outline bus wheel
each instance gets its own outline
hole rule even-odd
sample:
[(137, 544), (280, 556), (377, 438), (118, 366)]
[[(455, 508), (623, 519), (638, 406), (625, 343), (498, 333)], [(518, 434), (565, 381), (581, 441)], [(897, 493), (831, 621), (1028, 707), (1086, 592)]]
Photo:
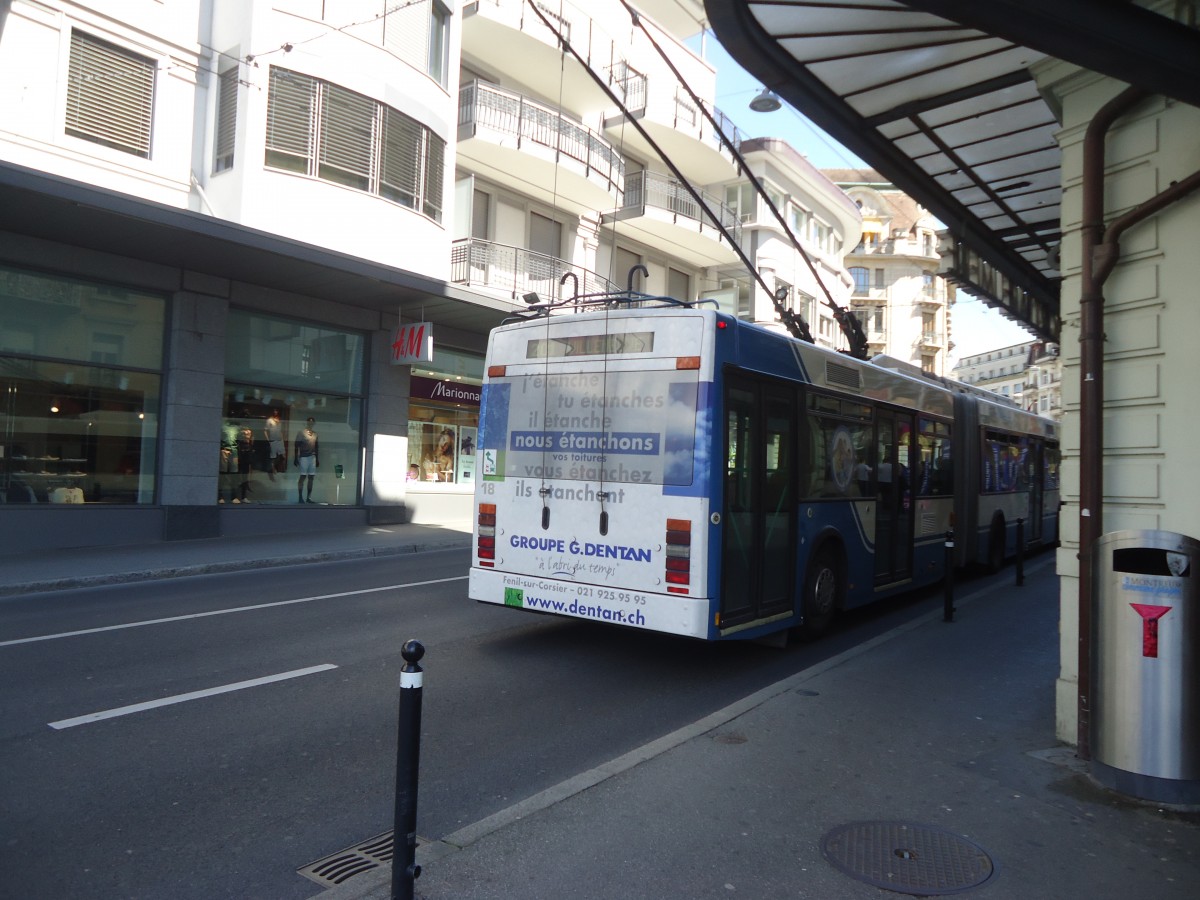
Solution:
[(837, 611), (840, 597), (840, 574), (837, 555), (829, 548), (823, 548), (814, 555), (808, 565), (803, 598), (804, 623), (798, 630), (798, 636), (804, 639), (815, 639), (827, 630)]
[(987, 569), (989, 573), (996, 573), (1002, 568), (1005, 557), (1005, 544), (1006, 540), (1005, 523), (1002, 517), (998, 516), (993, 521), (990, 529), (987, 562)]

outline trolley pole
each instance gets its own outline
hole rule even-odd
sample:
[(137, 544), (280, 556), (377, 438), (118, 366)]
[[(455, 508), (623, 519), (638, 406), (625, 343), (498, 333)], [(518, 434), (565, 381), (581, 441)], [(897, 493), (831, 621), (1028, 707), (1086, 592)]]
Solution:
[(1025, 548), (1024, 531), (1024, 519), (1019, 517), (1017, 520), (1016, 539), (1015, 582), (1016, 586), (1023, 586), (1024, 582), (1024, 552)]
[(426, 650), (419, 641), (410, 640), (404, 644), (401, 654), (406, 664), (401, 669), (397, 754), (391, 890), (391, 900), (414, 900), (414, 880), (420, 875), (420, 867), (415, 864), (420, 732), (423, 671), (419, 663)]
[(953, 622), (954, 614), (954, 532), (950, 530), (945, 533), (944, 582), (944, 601), (943, 622)]

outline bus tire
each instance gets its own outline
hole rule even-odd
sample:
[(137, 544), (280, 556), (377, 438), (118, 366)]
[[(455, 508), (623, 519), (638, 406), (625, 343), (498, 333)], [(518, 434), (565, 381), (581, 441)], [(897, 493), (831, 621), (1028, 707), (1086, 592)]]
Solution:
[(1005, 558), (1006, 528), (1003, 516), (997, 515), (993, 519), (989, 533), (988, 550), (986, 565), (988, 572), (994, 574), (1002, 569)]
[(842, 578), (838, 554), (828, 545), (818, 550), (809, 561), (802, 600), (804, 622), (797, 630), (798, 637), (807, 640), (816, 639), (828, 629), (841, 604)]

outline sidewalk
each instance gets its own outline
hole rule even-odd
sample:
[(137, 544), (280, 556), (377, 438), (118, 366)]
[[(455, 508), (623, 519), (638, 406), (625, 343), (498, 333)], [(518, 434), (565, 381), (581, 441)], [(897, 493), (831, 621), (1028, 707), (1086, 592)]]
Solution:
[[(829, 900), (944, 894), (1024, 900), (1193, 899), (1200, 895), (1200, 813), (1129, 801), (1094, 786), (1081, 763), (1054, 739), (1054, 686), (1058, 664), (1058, 582), (1049, 555), (1028, 566), (1025, 586), (1013, 587), (1011, 569), (957, 599), (956, 621), (944, 624), (940, 610), (798, 674), (694, 724), (418, 849), (417, 897), (426, 900), (559, 900), (563, 898), (811, 898)], [(320, 900), (385, 900), (390, 897), (390, 866), (359, 875), (320, 894)]]
[(471, 523), (442, 526), (406, 525), (363, 526), (318, 532), (166, 542), (141, 545), (63, 550), (0, 556), (0, 596), (222, 572), (363, 557), (470, 547)]

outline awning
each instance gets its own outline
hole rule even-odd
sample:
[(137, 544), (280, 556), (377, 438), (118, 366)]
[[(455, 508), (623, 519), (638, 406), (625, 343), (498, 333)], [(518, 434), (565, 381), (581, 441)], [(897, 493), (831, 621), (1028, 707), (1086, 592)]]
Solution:
[(404, 270), (257, 230), (193, 211), (179, 209), (0, 161), (0, 230), (262, 286), (418, 320), (437, 321), (445, 334), (451, 328), (481, 340), (513, 310), (513, 304)]
[[(1200, 33), (1157, 12), (1173, 4), (1087, 0), (990, 0), (986, 4), (949, 0), (705, 0), (710, 24), (719, 41), (750, 73), (928, 209), (948, 228), (956, 252), (945, 272), (1049, 341), (1059, 340), (1059, 262), (1061, 183), (1057, 112), (1040, 93), (1029, 71), (1032, 65), (1053, 56), (1200, 107)], [(968, 283), (959, 259), (988, 276), (984, 285)], [(988, 292), (987, 284), (1004, 286), (997, 297)]]

